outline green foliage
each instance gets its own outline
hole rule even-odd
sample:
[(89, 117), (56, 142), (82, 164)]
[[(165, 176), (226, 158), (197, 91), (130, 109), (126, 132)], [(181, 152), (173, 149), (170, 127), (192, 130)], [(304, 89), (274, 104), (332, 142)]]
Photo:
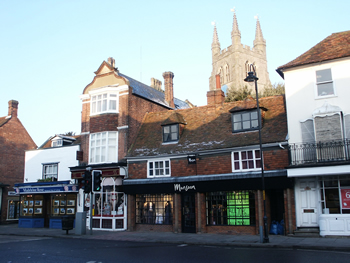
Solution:
[(64, 134), (62, 135), (69, 136), (75, 136), (75, 132), (71, 131), (67, 132)]
[(263, 93), (260, 97), (267, 97), (272, 96), (285, 94), (285, 87), (283, 83), (275, 83), (270, 87), (265, 89)]
[[(229, 102), (245, 100), (248, 96), (251, 96), (255, 98), (255, 90), (250, 90), (246, 85), (244, 87), (238, 88), (232, 87), (226, 91), (228, 92), (227, 93), (225, 98), (225, 102)], [(285, 87), (283, 83), (276, 83), (273, 85), (265, 89), (262, 94), (259, 94), (259, 97), (266, 97), (285, 94)]]
[(37, 182), (49, 182), (53, 181), (53, 178), (47, 178), (43, 179), (37, 179)]
[(231, 87), (231, 88), (227, 90), (227, 93), (225, 98), (225, 102), (230, 102), (243, 100), (247, 98), (249, 96), (251, 96), (251, 91), (249, 90), (247, 86), (246, 86), (239, 88)]

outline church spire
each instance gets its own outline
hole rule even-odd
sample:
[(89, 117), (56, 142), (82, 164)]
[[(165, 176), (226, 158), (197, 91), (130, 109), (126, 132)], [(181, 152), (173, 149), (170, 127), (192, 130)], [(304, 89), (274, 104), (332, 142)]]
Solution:
[(230, 10), (234, 13), (233, 20), (233, 25), (231, 35), (232, 43), (234, 47), (238, 47), (239, 44), (241, 44), (241, 34), (238, 27), (238, 24), (236, 16), (235, 10), (234, 8)]
[(261, 28), (260, 23), (258, 16), (254, 17), (257, 19), (256, 27), (256, 31), (254, 43), (254, 48), (256, 48), (265, 51), (266, 49), (266, 42), (263, 36)]
[(214, 25), (213, 39), (212, 46), (212, 55), (219, 54), (220, 54), (220, 50), (221, 50), (217, 32), (216, 23), (214, 22), (211, 23)]

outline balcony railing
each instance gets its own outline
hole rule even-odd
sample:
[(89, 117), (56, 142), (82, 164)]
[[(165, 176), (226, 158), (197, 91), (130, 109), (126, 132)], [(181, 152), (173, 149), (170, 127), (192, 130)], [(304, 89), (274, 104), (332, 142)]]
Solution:
[(350, 141), (346, 139), (347, 140), (342, 140), (326, 141), (310, 143), (289, 144), (290, 156), (290, 165), (295, 166), (307, 164), (316, 164), (329, 162), (333, 162), (346, 161), (350, 160), (349, 154), (350, 150)]

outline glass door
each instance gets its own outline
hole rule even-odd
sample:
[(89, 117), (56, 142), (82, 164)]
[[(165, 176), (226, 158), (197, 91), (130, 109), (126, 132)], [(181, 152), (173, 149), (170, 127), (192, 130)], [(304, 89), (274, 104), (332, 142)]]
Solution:
[(182, 232), (185, 233), (196, 233), (196, 227), (195, 220), (196, 222), (195, 211), (195, 193), (184, 193), (186, 194), (182, 194)]

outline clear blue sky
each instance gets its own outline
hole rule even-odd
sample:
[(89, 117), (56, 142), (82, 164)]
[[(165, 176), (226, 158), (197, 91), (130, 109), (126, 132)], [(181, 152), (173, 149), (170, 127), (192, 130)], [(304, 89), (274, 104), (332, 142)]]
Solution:
[(8, 101), (12, 99), (19, 101), (19, 118), (39, 147), (49, 136), (70, 131), (80, 133), (81, 102), (79, 97), (85, 86), (91, 82), (100, 64), (109, 57), (115, 57), (116, 65), (122, 73), (149, 85), (152, 76), (162, 81), (162, 72), (171, 71), (175, 74), (174, 81), (175, 96), (183, 100), (188, 99), (197, 106), (206, 105), (206, 93), (209, 89), (209, 79), (211, 72), (211, 47), (213, 32), (212, 21), (216, 21), (219, 39), (222, 49), (230, 46), (233, 15), (230, 9), (235, 7), (243, 44), (253, 47), (256, 22), (253, 16), (259, 16), (263, 34), (267, 44), (268, 69), (272, 83), (284, 82), (275, 71), (276, 68), (294, 59), (331, 34), (337, 32), (350, 30), (350, 1), (225, 1), (190, 1), (186, 0), (168, 1), (128, 1), (106, 0), (93, 1), (85, 0), (14, 0), (10, 1), (0, 0), (0, 116), (6, 116), (8, 111)]

